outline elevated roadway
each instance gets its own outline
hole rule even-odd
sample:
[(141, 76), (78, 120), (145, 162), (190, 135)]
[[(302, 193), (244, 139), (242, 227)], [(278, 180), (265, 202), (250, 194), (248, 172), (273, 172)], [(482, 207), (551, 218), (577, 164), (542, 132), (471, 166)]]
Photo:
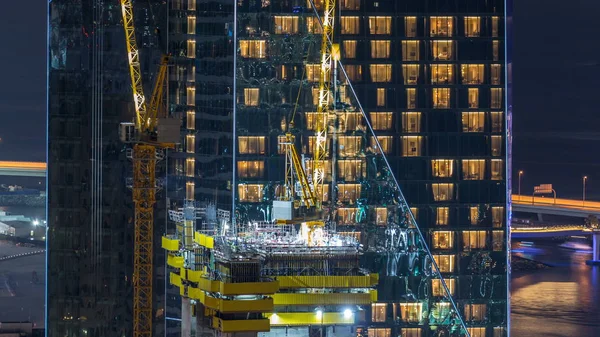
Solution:
[(47, 167), (46, 163), (40, 162), (27, 162), (5, 161), (0, 161), (0, 176), (14, 176), (37, 177), (45, 177), (46, 175)]
[(514, 195), (512, 197), (512, 210), (518, 212), (523, 212), (539, 214), (545, 214), (586, 218), (590, 215), (594, 215), (600, 217), (600, 202), (568, 199), (556, 198), (550, 197)]

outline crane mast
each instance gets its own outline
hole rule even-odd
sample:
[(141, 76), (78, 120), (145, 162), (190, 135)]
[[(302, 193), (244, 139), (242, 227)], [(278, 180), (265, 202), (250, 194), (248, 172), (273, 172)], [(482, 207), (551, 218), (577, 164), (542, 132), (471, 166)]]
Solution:
[(335, 0), (324, 0), (324, 11), (322, 25), (321, 58), (319, 84), (319, 95), (316, 126), (316, 142), (314, 150), (313, 185), (319, 207), (323, 199), (323, 187), (325, 171), (325, 160), (328, 155), (327, 151), (328, 135), (328, 127), (330, 119), (336, 118), (330, 109), (332, 92), (331, 88), (332, 80), (332, 70), (336, 46), (333, 44), (334, 26)]

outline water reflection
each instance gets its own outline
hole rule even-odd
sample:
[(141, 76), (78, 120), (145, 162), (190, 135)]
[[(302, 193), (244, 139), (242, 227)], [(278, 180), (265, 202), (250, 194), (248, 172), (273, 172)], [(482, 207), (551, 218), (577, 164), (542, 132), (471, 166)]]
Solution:
[(591, 252), (584, 250), (574, 250), (562, 248), (553, 243), (537, 243), (527, 244), (513, 243), (513, 249), (518, 252), (514, 255), (542, 262), (553, 267), (547, 269), (513, 273), (512, 286), (512, 336), (542, 337), (565, 336), (600, 336), (600, 267), (592, 267), (585, 265), (585, 261), (591, 258)]

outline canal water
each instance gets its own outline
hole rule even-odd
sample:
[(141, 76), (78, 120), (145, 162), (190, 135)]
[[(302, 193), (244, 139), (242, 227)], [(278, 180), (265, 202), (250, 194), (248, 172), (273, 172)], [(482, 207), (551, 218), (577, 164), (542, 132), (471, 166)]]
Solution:
[(511, 336), (518, 337), (593, 337), (600, 336), (600, 267), (586, 266), (585, 261), (591, 259), (591, 252), (587, 250), (584, 244), (574, 244), (571, 249), (561, 248), (558, 243), (548, 242), (528, 242), (514, 241), (513, 246), (513, 254), (522, 257), (542, 262), (551, 267), (545, 269), (523, 272), (514, 272), (511, 283), (512, 291), (512, 310), (511, 317), (512, 323)]

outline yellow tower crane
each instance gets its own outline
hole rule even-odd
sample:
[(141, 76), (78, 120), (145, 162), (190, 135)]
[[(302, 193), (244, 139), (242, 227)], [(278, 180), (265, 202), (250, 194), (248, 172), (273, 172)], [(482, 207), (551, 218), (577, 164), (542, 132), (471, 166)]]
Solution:
[[(169, 57), (163, 56), (161, 61), (149, 105), (147, 104), (143, 90), (139, 54), (135, 35), (133, 9), (131, 0), (119, 0), (121, 5), (132, 88), (135, 108), (134, 130), (125, 141), (133, 143), (133, 148), (128, 151), (128, 155), (133, 161), (133, 180), (132, 189), (135, 217), (133, 287), (134, 285), (133, 304), (134, 315), (133, 320), (133, 337), (152, 337), (153, 255), (154, 206), (156, 202), (156, 162), (161, 156), (161, 149), (174, 147), (174, 143), (159, 142), (157, 135), (158, 116), (162, 105), (167, 68)], [(129, 125), (132, 123), (122, 123)]]
[(314, 163), (312, 180), (315, 194), (319, 204), (322, 200), (324, 178), (325, 174), (325, 160), (327, 157), (328, 129), (330, 120), (335, 119), (335, 114), (331, 111), (330, 106), (332, 102), (332, 69), (339, 54), (339, 45), (333, 44), (334, 28), (335, 0), (323, 0), (324, 10), (322, 21), (321, 62), (319, 84), (319, 95), (316, 126), (315, 128), (316, 136), (316, 142), (314, 152)]

